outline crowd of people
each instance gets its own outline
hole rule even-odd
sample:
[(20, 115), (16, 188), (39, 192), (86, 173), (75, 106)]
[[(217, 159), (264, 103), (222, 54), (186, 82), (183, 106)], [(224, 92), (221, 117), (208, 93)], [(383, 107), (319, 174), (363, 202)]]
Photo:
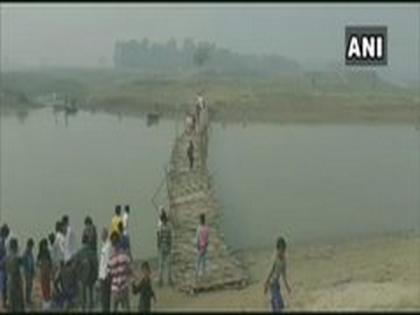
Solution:
[[(145, 260), (140, 265), (141, 275), (136, 274), (130, 241), (129, 222), (130, 206), (126, 205), (123, 211), (121, 206), (117, 204), (109, 227), (103, 227), (100, 237), (101, 245), (98, 249), (98, 238), (96, 226), (90, 216), (85, 217), (80, 247), (75, 233), (70, 223), (69, 216), (65, 215), (55, 223), (55, 231), (40, 240), (38, 244), (38, 250), (35, 255), (35, 242), (33, 238), (28, 239), (24, 250), (21, 254), (18, 240), (13, 234), (7, 224), (3, 224), (0, 229), (0, 292), (4, 310), (15, 312), (27, 310), (35, 310), (33, 287), (37, 278), (40, 287), (43, 311), (93, 311), (97, 306), (104, 312), (123, 310), (130, 311), (130, 288), (133, 295), (139, 295), (138, 311), (143, 312), (151, 312), (152, 302), (157, 300), (152, 285), (150, 264)], [(166, 210), (161, 206), (159, 215), (157, 233), (158, 265), (158, 286), (163, 287), (165, 275), (169, 285), (175, 285), (171, 272), (173, 239), (172, 225)], [(209, 237), (209, 230), (205, 223), (205, 217), (202, 213), (197, 231), (197, 260), (196, 277), (205, 273), (205, 260)]]

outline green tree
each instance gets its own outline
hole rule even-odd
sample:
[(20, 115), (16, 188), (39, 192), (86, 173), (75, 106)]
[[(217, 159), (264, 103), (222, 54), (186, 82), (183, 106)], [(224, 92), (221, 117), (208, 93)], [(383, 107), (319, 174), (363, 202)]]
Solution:
[(206, 42), (201, 42), (196, 49), (193, 56), (194, 60), (194, 64), (200, 67), (210, 58), (211, 52), (211, 51), (213, 47), (212, 45)]

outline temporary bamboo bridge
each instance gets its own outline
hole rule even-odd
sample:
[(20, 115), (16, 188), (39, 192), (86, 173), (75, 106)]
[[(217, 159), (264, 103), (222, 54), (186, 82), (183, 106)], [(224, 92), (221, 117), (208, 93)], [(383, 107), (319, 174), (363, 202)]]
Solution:
[[(210, 291), (226, 288), (241, 288), (246, 286), (248, 282), (248, 277), (242, 264), (234, 255), (231, 250), (225, 243), (221, 223), (221, 210), (215, 196), (210, 175), (207, 166), (208, 133), (206, 129), (200, 133), (189, 134), (185, 132), (176, 138), (173, 146), (166, 180), (168, 193), (170, 212), (170, 217), (174, 227), (174, 237), (172, 257), (172, 273), (176, 288), (187, 293), (194, 294), (199, 292)], [(205, 213), (207, 223), (210, 229), (207, 257), (206, 272), (201, 278), (195, 279), (195, 267), (197, 258), (196, 239), (196, 232), (199, 222), (200, 213)], [(190, 171), (188, 159), (186, 154), (189, 141), (193, 141), (194, 147), (194, 167)]]

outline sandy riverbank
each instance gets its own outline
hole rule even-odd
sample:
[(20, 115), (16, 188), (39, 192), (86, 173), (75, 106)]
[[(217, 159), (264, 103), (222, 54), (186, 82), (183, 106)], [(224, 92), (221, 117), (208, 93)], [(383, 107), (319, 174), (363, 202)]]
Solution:
[[(411, 234), (378, 237), (354, 241), (348, 241), (338, 244), (289, 245), (288, 252), (289, 268), (289, 280), (293, 290), (291, 295), (284, 294), (289, 310), (306, 310), (310, 311), (329, 310), (420, 310), (420, 236)], [(238, 253), (248, 269), (251, 281), (249, 286), (241, 290), (227, 290), (190, 296), (167, 287), (159, 288), (154, 284), (158, 300), (154, 307), (155, 311), (221, 311), (225, 310), (236, 311), (268, 311), (268, 297), (264, 296), (262, 285), (273, 253), (271, 249), (256, 249)], [(36, 284), (36, 309), (40, 309), (40, 296), (39, 285)], [(131, 297), (132, 309), (137, 308), (137, 298)], [(154, 269), (154, 277), (158, 273)]]
[[(293, 291), (290, 297), (285, 294), (290, 310), (385, 310), (412, 309), (420, 310), (420, 236), (387, 236), (332, 245), (327, 244), (290, 246), (288, 251), (289, 263), (289, 276)], [(251, 278), (251, 284), (243, 290), (229, 290), (189, 297), (166, 288), (157, 291), (158, 299), (155, 310), (230, 310), (245, 311), (268, 310), (268, 298), (263, 295), (262, 286), (263, 280), (270, 263), (271, 250), (256, 250), (240, 254), (248, 267)]]

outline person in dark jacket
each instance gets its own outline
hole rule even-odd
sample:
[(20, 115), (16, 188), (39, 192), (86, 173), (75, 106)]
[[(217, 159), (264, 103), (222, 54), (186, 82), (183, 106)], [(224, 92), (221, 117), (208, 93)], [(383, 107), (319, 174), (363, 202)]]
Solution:
[(172, 231), (170, 227), (168, 222), (168, 218), (166, 212), (162, 212), (161, 216), (161, 220), (162, 224), (157, 234), (157, 238), (158, 242), (157, 241), (159, 260), (159, 286), (163, 286), (163, 277), (165, 266), (167, 270), (168, 276), (168, 284), (173, 285), (172, 277), (171, 272), (171, 260), (172, 238)]
[(151, 313), (151, 304), (152, 298), (156, 304), (156, 297), (153, 289), (151, 283), (150, 272), (150, 267), (147, 261), (142, 263), (141, 268), (143, 277), (139, 283), (133, 282), (132, 286), (133, 294), (139, 294), (139, 298), (138, 311), (141, 313)]
[[(89, 241), (88, 234), (83, 234), (82, 241), (83, 247), (77, 252), (73, 258), (75, 263), (77, 272), (77, 276), (80, 281), (82, 289), (82, 310), (85, 311), (87, 306), (90, 311), (94, 306), (94, 299), (93, 295), (94, 289), (94, 285), (97, 279), (98, 273), (98, 266), (96, 250), (93, 250)], [(89, 304), (87, 305), (87, 299), (89, 299)]]
[(192, 139), (191, 141), (190, 139), (189, 144), (187, 150), (187, 155), (189, 162), (189, 166), (190, 170), (192, 170), (194, 165), (194, 147)]
[(5, 225), (3, 225), (0, 230), (0, 294), (2, 295), (2, 299), (3, 309), (7, 309), (7, 273), (5, 269), (5, 263), (7, 255), (6, 244), (6, 233)]
[(78, 282), (77, 271), (75, 265), (74, 258), (65, 263), (61, 260), (57, 274), (54, 280), (54, 291), (52, 299), (52, 310), (55, 311), (61, 311), (59, 310), (69, 311), (73, 310), (75, 306), (75, 299), (78, 292)]
[(97, 245), (98, 239), (97, 234), (96, 227), (93, 223), (92, 218), (88, 215), (85, 219), (84, 224), (85, 222), (85, 227), (83, 232), (82, 239), (86, 235), (87, 240), (87, 244), (90, 248), (96, 252), (97, 250)]
[(18, 256), (18, 242), (16, 238), (12, 238), (10, 241), (10, 253), (6, 260), (6, 269), (8, 276), (8, 289), (9, 311), (12, 312), (20, 312), (24, 311), (24, 303), (23, 284), (21, 270), (21, 264), (22, 262), (21, 257)]
[(7, 292), (7, 274), (5, 266), (8, 250), (7, 251), (8, 241), (8, 237), (10, 236), (10, 232), (9, 228), (7, 224), (3, 224), (1, 228), (0, 229), (0, 292), (2, 296), (3, 309), (7, 309), (8, 308), (7, 297), (8, 297)]
[(24, 273), (25, 285), (25, 301), (28, 307), (32, 305), (32, 295), (33, 281), (35, 277), (35, 261), (33, 251), (34, 244), (34, 240), (31, 238), (28, 239), (26, 248), (24, 253), (22, 257), (22, 264)]

